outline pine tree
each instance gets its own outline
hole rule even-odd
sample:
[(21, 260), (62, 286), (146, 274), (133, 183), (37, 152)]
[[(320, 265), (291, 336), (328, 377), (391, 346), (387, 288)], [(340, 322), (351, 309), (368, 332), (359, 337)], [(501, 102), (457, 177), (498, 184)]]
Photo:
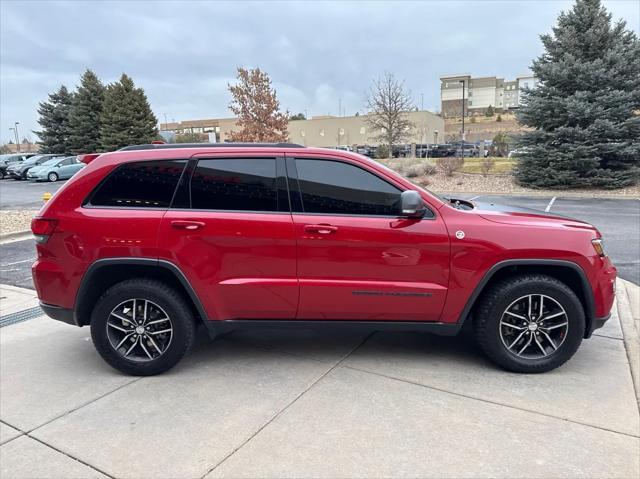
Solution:
[(102, 148), (106, 151), (112, 151), (128, 145), (149, 143), (158, 139), (157, 120), (152, 111), (144, 91), (140, 88), (136, 88), (132, 79), (124, 73), (118, 81), (111, 84), (106, 88), (101, 119), (101, 140)]
[(71, 108), (70, 121), (70, 152), (74, 154), (89, 153), (101, 151), (100, 134), (102, 108), (104, 97), (104, 87), (96, 75), (90, 70), (86, 70), (81, 78), (81, 82), (74, 97)]
[(43, 129), (36, 133), (40, 139), (41, 146), (40, 150), (42, 153), (67, 154), (70, 150), (69, 138), (70, 134), (69, 122), (70, 112), (73, 96), (63, 84), (56, 92), (49, 94), (49, 100), (40, 103), (37, 111), (40, 116), (38, 122)]
[(591, 187), (616, 188), (636, 183), (640, 175), (640, 58), (640, 42), (634, 33), (626, 29), (626, 24), (621, 21), (612, 26), (611, 15), (601, 5), (600, 0), (577, 0), (572, 10), (561, 14), (552, 34), (541, 36), (546, 52), (533, 62), (531, 68), (540, 83), (537, 87), (523, 92), (523, 104), (518, 115), (520, 122), (534, 129), (523, 134), (518, 141), (520, 152), (516, 175), (521, 184), (536, 187)]

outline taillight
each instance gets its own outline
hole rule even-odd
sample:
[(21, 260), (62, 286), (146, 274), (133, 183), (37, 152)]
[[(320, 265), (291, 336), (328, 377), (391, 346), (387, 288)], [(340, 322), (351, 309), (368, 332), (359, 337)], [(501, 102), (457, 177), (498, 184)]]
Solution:
[(31, 229), (37, 243), (43, 244), (47, 242), (50, 236), (54, 231), (57, 224), (57, 220), (52, 219), (40, 218), (34, 218), (31, 223)]

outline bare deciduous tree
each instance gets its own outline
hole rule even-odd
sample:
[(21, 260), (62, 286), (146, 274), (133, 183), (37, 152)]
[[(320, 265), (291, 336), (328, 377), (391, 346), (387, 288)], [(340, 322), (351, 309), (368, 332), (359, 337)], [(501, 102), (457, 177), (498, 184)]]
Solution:
[(462, 170), (464, 166), (464, 159), (459, 157), (442, 157), (437, 159), (437, 167), (442, 171), (445, 176), (450, 177), (454, 176), (454, 173), (458, 172)]
[(392, 157), (393, 145), (400, 143), (411, 135), (414, 125), (410, 120), (407, 114), (413, 107), (410, 92), (404, 88), (404, 82), (398, 81), (392, 73), (385, 73), (385, 75), (374, 81), (367, 97), (367, 106), (368, 114), (365, 121), (369, 129), (374, 132), (374, 137), (387, 147), (389, 157)]
[(258, 68), (249, 70), (239, 67), (237, 77), (239, 81), (236, 85), (229, 85), (229, 89), (234, 98), (229, 107), (238, 118), (237, 124), (241, 130), (230, 132), (231, 141), (248, 142), (282, 142), (288, 140), (288, 113), (279, 112), (280, 105), (275, 92), (271, 87), (269, 76)]
[(493, 157), (487, 156), (483, 157), (480, 161), (480, 169), (483, 176), (483, 177), (487, 177), (489, 173), (493, 168), (495, 164), (495, 160)]

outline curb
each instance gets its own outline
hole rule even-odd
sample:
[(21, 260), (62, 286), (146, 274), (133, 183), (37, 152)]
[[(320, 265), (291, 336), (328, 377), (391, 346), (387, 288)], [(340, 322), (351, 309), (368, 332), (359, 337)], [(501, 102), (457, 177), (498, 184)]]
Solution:
[(12, 241), (19, 239), (27, 239), (32, 236), (31, 230), (20, 230), (22, 231), (13, 232), (0, 235), (0, 244)]
[(629, 296), (627, 291), (627, 287), (639, 288), (634, 284), (621, 279), (618, 279), (616, 291), (616, 295), (618, 314), (623, 334), (623, 339), (630, 367), (634, 387), (639, 410), (640, 410), (640, 339), (639, 332), (636, 328)]

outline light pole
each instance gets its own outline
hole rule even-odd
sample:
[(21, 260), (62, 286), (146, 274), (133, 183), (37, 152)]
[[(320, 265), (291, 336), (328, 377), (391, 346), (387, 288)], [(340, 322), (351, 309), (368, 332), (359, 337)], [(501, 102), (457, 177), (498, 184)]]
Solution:
[(14, 137), (16, 140), (16, 152), (20, 152), (20, 148), (18, 143), (17, 140), (18, 137), (16, 131), (15, 127), (10, 127), (9, 130), (14, 132)]
[(462, 85), (462, 120), (461, 143), (461, 157), (464, 161), (464, 147), (465, 133), (464, 129), (465, 111), (465, 81), (463, 80), (458, 81), (463, 84)]
[(14, 125), (14, 130), (16, 139), (17, 151), (20, 152), (21, 150), (19, 139), (18, 127), (19, 123), (20, 122), (15, 122)]
[(424, 93), (421, 93), (421, 111), (424, 111)]

